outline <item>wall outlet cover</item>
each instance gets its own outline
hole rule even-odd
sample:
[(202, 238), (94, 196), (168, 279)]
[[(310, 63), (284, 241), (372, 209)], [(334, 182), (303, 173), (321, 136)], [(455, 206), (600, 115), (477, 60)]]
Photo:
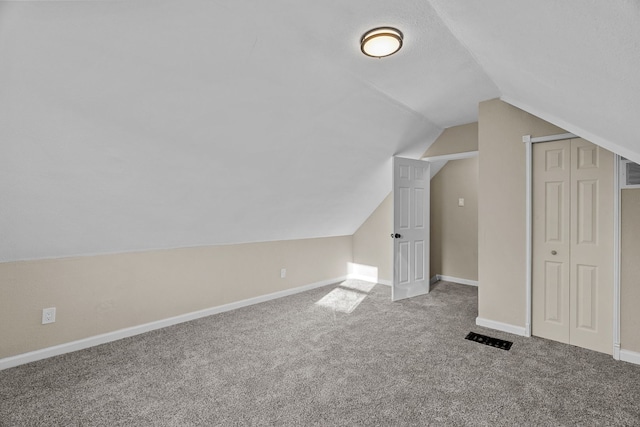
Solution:
[(46, 308), (42, 310), (42, 324), (46, 324), (53, 323), (55, 322), (56, 314), (56, 309), (57, 308), (54, 307), (50, 308)]

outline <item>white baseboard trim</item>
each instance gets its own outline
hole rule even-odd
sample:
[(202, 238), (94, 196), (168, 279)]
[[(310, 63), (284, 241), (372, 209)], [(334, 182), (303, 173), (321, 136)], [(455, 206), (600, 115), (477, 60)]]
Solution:
[(620, 360), (621, 356), (620, 355), (621, 350), (620, 345), (620, 343), (614, 343), (613, 348), (613, 358), (616, 360)]
[(476, 325), (505, 332), (521, 336), (526, 336), (526, 332), (525, 327), (521, 327), (496, 321), (477, 317), (476, 320)]
[(443, 275), (438, 275), (438, 280), (446, 281), (461, 284), (473, 286), (478, 286), (478, 281), (466, 279)]
[(360, 274), (359, 274), (352, 273), (347, 276), (347, 279), (360, 280), (372, 283), (380, 284), (388, 286), (392, 286), (392, 282), (390, 280), (382, 279), (377, 278), (377, 277)]
[(307, 291), (313, 289), (341, 282), (347, 279), (347, 275), (336, 278), (325, 280), (302, 286), (247, 299), (223, 305), (184, 314), (103, 334), (98, 335), (50, 347), (0, 359), (0, 370), (6, 369), (55, 356), (72, 352), (103, 344), (155, 330), (228, 311)]
[(640, 353), (628, 350), (621, 349), (620, 352), (620, 360), (631, 363), (640, 365)]
[(361, 274), (350, 273), (349, 275), (348, 273), (347, 279), (364, 281), (372, 283), (377, 283), (377, 278), (374, 277)]

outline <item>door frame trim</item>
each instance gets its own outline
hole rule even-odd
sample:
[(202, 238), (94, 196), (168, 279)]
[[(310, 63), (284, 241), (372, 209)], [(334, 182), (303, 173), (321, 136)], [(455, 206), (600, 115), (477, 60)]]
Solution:
[[(458, 160), (476, 157), (480, 154), (478, 150), (470, 151), (424, 157), (412, 160), (417, 160), (422, 161), (428, 164), (431, 169), (433, 162), (443, 161), (447, 162), (453, 160)], [(395, 278), (395, 270), (396, 266), (395, 257), (395, 247), (391, 264), (393, 277), (389, 284), (393, 287)], [(433, 283), (435, 283), (434, 279), (436, 275), (429, 280), (429, 290)], [(395, 217), (395, 204), (394, 202), (393, 207), (392, 217)], [(429, 231), (429, 244), (431, 241), (431, 234)], [(393, 165), (393, 158), (398, 156), (392, 156), (391, 160)], [(429, 214), (429, 223), (431, 223), (431, 219)], [(429, 181), (433, 178), (431, 175)], [(392, 178), (394, 173), (392, 170)], [(429, 260), (426, 261), (430, 264)]]
[(613, 320), (613, 357), (616, 361), (621, 359), (620, 318), (620, 249), (621, 227), (621, 186), (619, 169), (621, 156), (614, 153), (614, 234), (613, 238), (614, 246), (614, 277)]
[(455, 153), (426, 157), (419, 159), (428, 162), (440, 161), (444, 161), (457, 160), (475, 157), (477, 157), (479, 153), (476, 149), (475, 151), (471, 151)]
[[(571, 133), (559, 134), (533, 138), (529, 135), (524, 135), (521, 141), (525, 144), (526, 156), (526, 304), (525, 337), (531, 337), (532, 327), (532, 253), (533, 249), (532, 234), (532, 181), (533, 177), (532, 162), (532, 144), (578, 138), (580, 137)], [(614, 152), (614, 157), (613, 222), (613, 240), (614, 244), (613, 263), (613, 278), (614, 282), (613, 309), (613, 356), (614, 360), (620, 360), (620, 244), (620, 187), (619, 172), (620, 156)]]

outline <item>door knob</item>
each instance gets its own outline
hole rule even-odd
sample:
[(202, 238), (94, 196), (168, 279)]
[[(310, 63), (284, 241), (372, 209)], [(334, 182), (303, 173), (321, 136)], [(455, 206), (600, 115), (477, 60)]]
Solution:
[(551, 252), (552, 255), (556, 255), (557, 253), (557, 251), (553, 250)]
[(397, 233), (393, 234), (395, 233), (391, 233), (391, 238), (400, 238), (403, 237), (399, 234)]

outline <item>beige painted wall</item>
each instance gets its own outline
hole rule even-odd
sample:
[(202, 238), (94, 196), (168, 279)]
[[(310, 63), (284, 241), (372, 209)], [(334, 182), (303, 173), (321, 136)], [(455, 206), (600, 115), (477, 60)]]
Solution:
[(474, 151), (478, 151), (478, 123), (474, 122), (468, 124), (456, 126), (445, 129), (435, 142), (426, 150), (422, 157), (428, 157), (465, 152)]
[(562, 133), (566, 131), (497, 99), (479, 103), (479, 181), (478, 200), (479, 254), (478, 275), (480, 284), (479, 291), (479, 317), (521, 327), (525, 327), (526, 305), (526, 157), (525, 146), (522, 142), (522, 135), (542, 136)]
[[(481, 102), (479, 109), (479, 279), (479, 317), (518, 326), (525, 327), (526, 305), (526, 269), (525, 164), (525, 146), (521, 141), (523, 135), (542, 136), (561, 133), (566, 131), (499, 100)], [(638, 331), (640, 320), (640, 263), (640, 190), (622, 190), (621, 207), (621, 348), (640, 353), (640, 335)]]
[(623, 189), (621, 199), (621, 273), (620, 277), (621, 283), (621, 305), (620, 309), (621, 321), (621, 349), (640, 352), (640, 311), (638, 307), (640, 303), (640, 189)]
[[(431, 182), (431, 278), (436, 274), (471, 280), (478, 280), (478, 157), (473, 158), (450, 161), (435, 175)], [(458, 198), (464, 198), (464, 207), (458, 206)]]
[[(393, 242), (388, 236), (393, 230), (393, 199), (390, 193), (354, 235), (354, 262), (361, 264), (377, 267), (379, 279), (391, 282), (393, 273)], [(447, 237), (453, 238), (444, 243), (439, 239), (435, 244), (432, 236), (431, 251), (431, 277), (436, 274), (450, 275), (456, 277), (477, 280), (477, 255), (473, 261), (468, 253), (470, 245), (476, 244), (473, 252), (477, 252), (477, 214), (476, 217), (451, 235), (447, 231)], [(447, 128), (422, 156), (424, 157), (478, 150), (478, 122)], [(457, 197), (469, 198), (469, 203), (463, 213), (468, 214), (477, 209), (477, 194), (471, 195), (471, 188), (464, 189), (460, 186), (438, 178), (448, 166), (447, 164), (431, 181), (432, 189), (431, 213), (432, 217), (432, 233), (443, 228), (451, 230), (458, 217), (467, 215), (460, 215), (451, 218), (434, 211), (433, 191), (437, 194), (438, 199), (455, 198), (457, 207)], [(460, 165), (476, 163), (475, 170), (452, 166), (446, 174), (454, 183), (461, 183), (471, 175), (475, 175), (474, 184), (477, 180), (477, 158), (467, 163), (461, 160)], [(469, 196), (445, 196), (448, 191), (458, 194), (463, 191)], [(440, 270), (444, 265), (451, 275)], [(465, 247), (457, 247), (460, 242)], [(438, 266), (434, 269), (434, 261)]]
[(353, 236), (353, 262), (359, 264), (376, 267), (378, 270), (378, 279), (384, 281), (391, 282), (393, 273), (392, 267), (393, 261), (393, 240), (389, 237), (393, 230), (393, 198), (391, 192), (356, 232)]
[[(347, 275), (347, 263), (352, 260), (352, 236), (194, 248), (6, 263), (0, 265), (0, 358), (6, 357), (220, 305)], [(41, 310), (47, 307), (57, 307), (57, 323), (41, 326)], [(280, 279), (280, 268), (287, 268), (287, 278)]]

